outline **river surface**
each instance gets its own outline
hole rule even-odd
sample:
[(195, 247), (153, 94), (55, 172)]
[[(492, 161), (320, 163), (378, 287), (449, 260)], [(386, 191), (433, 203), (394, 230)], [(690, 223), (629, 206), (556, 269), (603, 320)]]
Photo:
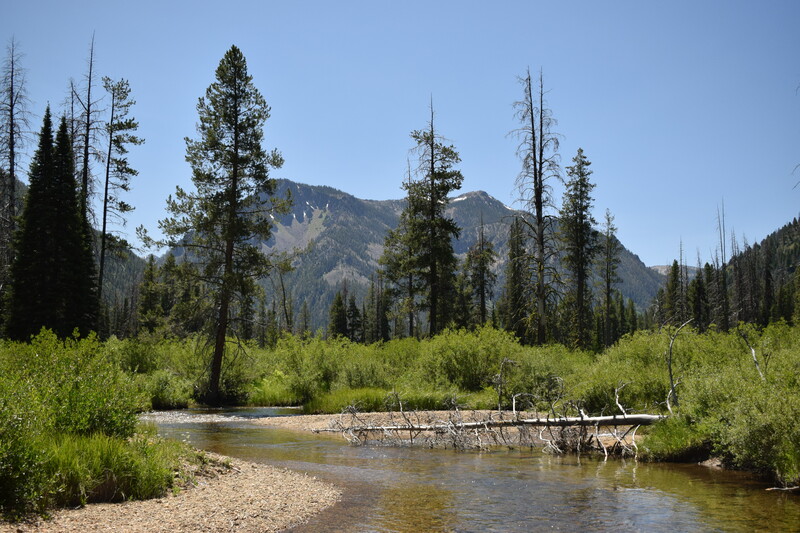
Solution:
[(295, 532), (396, 532), (445, 531), (484, 532), (551, 531), (800, 531), (800, 496), (765, 490), (768, 486), (740, 473), (715, 470), (694, 465), (652, 464), (620, 459), (607, 460), (577, 455), (552, 456), (537, 450), (477, 452), (372, 446), (351, 447), (338, 435), (321, 436), (308, 433), (275, 429), (254, 424), (251, 419), (272, 416), (290, 416), (298, 411), (269, 408), (250, 408), (223, 410), (195, 410), (146, 414), (145, 419), (156, 423), (161, 435), (186, 441), (198, 448), (255, 462), (262, 462), (304, 472), (337, 485), (343, 490), (343, 500)]

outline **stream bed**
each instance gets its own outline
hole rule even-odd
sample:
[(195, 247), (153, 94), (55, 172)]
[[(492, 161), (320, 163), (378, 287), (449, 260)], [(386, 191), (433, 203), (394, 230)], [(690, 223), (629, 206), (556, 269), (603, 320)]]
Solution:
[(406, 532), (435, 531), (494, 532), (537, 531), (800, 531), (800, 496), (765, 490), (768, 486), (743, 473), (717, 470), (694, 465), (645, 463), (574, 455), (558, 456), (545, 454), (538, 450), (501, 450), (483, 453), (374, 446), (350, 446), (340, 435), (323, 435), (276, 429), (253, 423), (253, 419), (274, 416), (292, 416), (297, 410), (272, 408), (243, 408), (220, 410), (196, 410), (152, 413), (142, 417), (156, 424), (161, 435), (186, 441), (198, 448), (255, 462), (262, 462), (299, 471), (336, 484), (343, 490), (343, 501), (293, 531), (304, 532)]

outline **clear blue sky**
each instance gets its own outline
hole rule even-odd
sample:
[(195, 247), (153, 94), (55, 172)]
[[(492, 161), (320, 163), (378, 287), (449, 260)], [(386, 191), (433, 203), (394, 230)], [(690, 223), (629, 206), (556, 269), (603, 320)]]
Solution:
[[(128, 224), (129, 237), (140, 223), (153, 230), (175, 185), (191, 187), (183, 138), (195, 135), (196, 102), (211, 82), (219, 60), (233, 43), (243, 50), (255, 83), (273, 109), (266, 128), (266, 147), (280, 149), (287, 164), (273, 176), (336, 187), (364, 199), (402, 198), (401, 185), (411, 142), (408, 132), (425, 126), (432, 96), (440, 130), (460, 150), (465, 191), (483, 189), (511, 206), (517, 196), (513, 182), (521, 166), (508, 132), (516, 127), (511, 104), (522, 95), (517, 78), (527, 69), (543, 71), (548, 100), (563, 138), (560, 152), (565, 167), (581, 146), (592, 163), (595, 192), (595, 218), (601, 220), (606, 207), (615, 215), (621, 241), (648, 265), (665, 264), (677, 257), (681, 240), (691, 265), (698, 253), (707, 261), (716, 246), (716, 213), (724, 199), (728, 227), (753, 244), (800, 213), (800, 171), (791, 173), (800, 160), (800, 1), (586, 2), (232, 1), (42, 2), (5, 1), (0, 20), (0, 37), (5, 45), (14, 35), (23, 54), (36, 131), (48, 101), (58, 113), (71, 77), (79, 81), (85, 75), (89, 43), (94, 32), (97, 73), (130, 80), (145, 145), (132, 149), (130, 163), (141, 172), (128, 199), (136, 208)], [(554, 187), (560, 205), (561, 186)]]

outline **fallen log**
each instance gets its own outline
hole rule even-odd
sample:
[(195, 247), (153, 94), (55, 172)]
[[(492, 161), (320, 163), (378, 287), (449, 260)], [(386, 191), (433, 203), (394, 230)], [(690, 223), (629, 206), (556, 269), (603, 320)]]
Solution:
[(472, 422), (453, 422), (438, 424), (432, 424), (416, 425), (412, 424), (388, 426), (374, 426), (370, 425), (315, 429), (314, 433), (325, 432), (339, 432), (343, 430), (356, 432), (418, 431), (444, 431), (455, 427), (462, 430), (475, 429), (484, 429), (521, 426), (557, 427), (633, 426), (649, 425), (667, 417), (663, 415), (639, 414), (624, 415), (540, 418), (497, 420), (490, 419)]

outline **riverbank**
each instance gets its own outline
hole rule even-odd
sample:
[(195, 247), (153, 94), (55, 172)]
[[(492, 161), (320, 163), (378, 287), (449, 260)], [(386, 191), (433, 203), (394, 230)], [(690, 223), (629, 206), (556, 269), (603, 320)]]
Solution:
[(243, 533), (273, 531), (281, 531), (304, 522), (314, 515), (338, 501), (342, 494), (333, 486), (303, 474), (264, 465), (208, 454), (211, 459), (192, 473), (194, 481), (175, 495), (144, 501), (133, 501), (117, 504), (92, 504), (81, 508), (54, 511), (51, 519), (19, 523), (0, 522), (0, 533), (23, 532), (87, 532), (104, 531), (189, 533), (194, 532), (230, 531)]

